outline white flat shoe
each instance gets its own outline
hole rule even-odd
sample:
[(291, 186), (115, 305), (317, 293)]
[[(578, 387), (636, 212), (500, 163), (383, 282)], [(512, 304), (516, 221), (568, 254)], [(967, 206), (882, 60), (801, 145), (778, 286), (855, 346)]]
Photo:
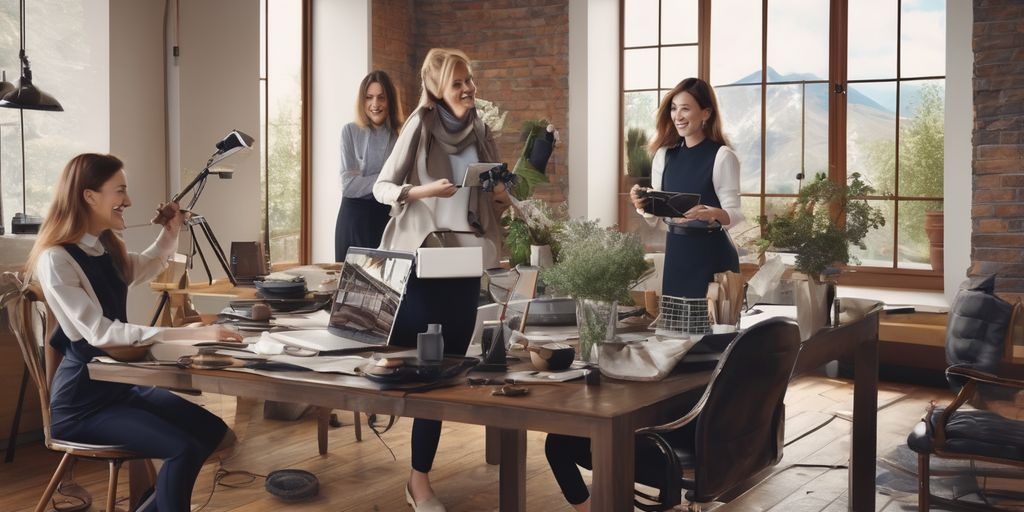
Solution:
[(425, 501), (418, 503), (414, 500), (409, 489), (408, 484), (405, 489), (406, 501), (412, 508), (414, 512), (446, 512), (445, 506), (440, 502), (436, 496), (432, 497)]

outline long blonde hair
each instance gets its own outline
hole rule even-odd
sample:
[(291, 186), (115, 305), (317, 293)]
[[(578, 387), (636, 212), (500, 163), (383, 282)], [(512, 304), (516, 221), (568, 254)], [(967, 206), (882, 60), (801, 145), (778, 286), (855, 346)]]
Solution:
[(704, 80), (697, 78), (687, 78), (680, 82), (670, 91), (663, 98), (656, 114), (656, 131), (655, 136), (648, 147), (652, 154), (662, 147), (678, 145), (681, 139), (671, 117), (671, 104), (674, 97), (683, 92), (687, 92), (694, 98), (701, 109), (710, 109), (709, 118), (702, 124), (705, 137), (715, 142), (725, 145), (729, 145), (727, 140), (722, 131), (717, 98), (713, 88)]
[[(26, 263), (25, 272), (31, 276), (38, 258), (43, 252), (51, 247), (77, 243), (87, 231), (90, 209), (84, 197), (84, 190), (98, 190), (115, 174), (124, 168), (121, 160), (111, 155), (85, 153), (74, 157), (66, 165), (59, 179), (51, 205)], [(100, 236), (100, 240), (111, 255), (117, 268), (121, 271), (122, 277), (127, 276), (127, 250), (121, 237), (110, 230), (105, 230)]]
[(470, 77), (472, 74), (472, 69), (468, 56), (460, 50), (445, 48), (432, 48), (427, 54), (421, 69), (421, 80), (422, 90), (419, 107), (443, 102), (443, 92), (451, 84), (454, 71), (458, 64), (464, 64)]

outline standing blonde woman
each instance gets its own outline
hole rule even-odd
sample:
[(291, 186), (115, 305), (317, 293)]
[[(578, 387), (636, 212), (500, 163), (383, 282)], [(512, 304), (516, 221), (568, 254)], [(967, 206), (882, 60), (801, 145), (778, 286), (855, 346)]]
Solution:
[(238, 333), (219, 326), (188, 328), (155, 328), (128, 323), (126, 313), (127, 291), (130, 284), (148, 282), (166, 267), (168, 257), (174, 254), (184, 215), (175, 203), (170, 203), (170, 213), (154, 244), (141, 253), (129, 253), (118, 233), (125, 228), (124, 211), (131, 205), (122, 161), (110, 155), (84, 154), (74, 157), (63, 170), (49, 211), (25, 268), (40, 282), (46, 301), (60, 325), (49, 341), (63, 356), (52, 381), (50, 403), (52, 437), (66, 441), (119, 446), (163, 461), (154, 490), (135, 510), (168, 512), (188, 511), (194, 482), (204, 461), (215, 449), (229, 431), (222, 420), (208, 411), (164, 389), (90, 380), (87, 362), (119, 347), (144, 345), (167, 340), (241, 340)]
[[(426, 243), (482, 247), (485, 268), (497, 267), (502, 245), (499, 217), (510, 202), (503, 184), (496, 185), (494, 192), (484, 192), (481, 187), (459, 187), (470, 163), (499, 161), (492, 134), (474, 110), (476, 88), (468, 56), (460, 50), (435, 48), (429, 51), (421, 70), (422, 94), (418, 108), (410, 115), (374, 187), (374, 196), (382, 203), (390, 205), (392, 218), (384, 232), (381, 248), (413, 251)], [(445, 354), (464, 356), (472, 335), (480, 286), (480, 278), (438, 279), (417, 279), (414, 274), (409, 281), (404, 299), (397, 314), (392, 341), (414, 347), (417, 333), (424, 332), (430, 322), (442, 324)], [(440, 421), (415, 419), (412, 431), (412, 469), (406, 489), (407, 502), (417, 511), (437, 512), (446, 510), (434, 494), (429, 477), (440, 436)]]

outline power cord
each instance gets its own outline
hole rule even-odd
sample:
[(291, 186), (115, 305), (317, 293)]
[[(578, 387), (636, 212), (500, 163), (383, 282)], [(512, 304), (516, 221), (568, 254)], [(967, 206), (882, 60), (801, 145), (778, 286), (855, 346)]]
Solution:
[[(259, 478), (263, 478), (265, 480), (268, 476), (243, 470), (228, 470), (224, 468), (223, 462), (214, 474), (213, 483), (210, 492), (203, 504), (192, 509), (193, 512), (199, 512), (205, 509), (211, 501), (215, 491), (218, 485), (228, 488), (240, 488), (247, 487), (253, 483)], [(237, 481), (227, 480), (237, 478)]]

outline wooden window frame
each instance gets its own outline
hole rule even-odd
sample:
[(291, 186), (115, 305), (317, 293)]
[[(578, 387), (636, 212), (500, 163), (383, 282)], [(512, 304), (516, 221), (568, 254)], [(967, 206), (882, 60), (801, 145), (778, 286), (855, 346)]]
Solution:
[[(874, 195), (863, 199), (893, 201), (893, 216), (888, 220), (893, 223), (893, 248), (898, 247), (899, 235), (899, 203), (918, 201), (942, 201), (943, 197), (913, 197), (900, 195), (899, 186), (900, 87), (904, 82), (945, 79), (945, 75), (905, 78), (901, 76), (902, 26), (902, 0), (897, 0), (896, 77), (891, 79), (868, 79), (848, 80), (848, 12), (849, 0), (830, 0), (829, 33), (829, 94), (828, 171), (829, 179), (842, 183), (847, 181), (847, 91), (850, 83), (894, 82), (896, 87), (895, 166), (894, 194), (890, 196)], [(899, 268), (899, 252), (895, 250), (889, 267), (859, 266), (844, 266), (838, 278), (838, 284), (877, 287), (896, 287), (929, 290), (943, 290), (943, 271)], [(710, 82), (711, 0), (698, 0), (698, 77)], [(761, 0), (762, 14), (761, 55), (761, 123), (760, 162), (766, 162), (766, 117), (767, 75), (768, 0)], [(620, 64), (619, 75), (620, 104), (619, 113), (619, 162), (624, 161), (624, 104), (621, 100), (628, 91), (624, 87), (624, 69)], [(760, 211), (759, 220), (763, 220), (767, 199), (773, 197), (795, 197), (795, 194), (766, 194), (765, 169), (762, 163), (759, 194), (740, 194), (746, 197), (760, 197)], [(619, 226), (627, 226), (628, 216), (635, 214), (631, 208), (622, 208), (623, 197), (629, 195), (625, 173), (619, 172)], [(625, 0), (619, 0), (619, 36), (620, 62), (624, 61), (625, 48), (624, 38)], [(756, 269), (756, 265), (744, 265), (744, 273), (751, 273)], [(659, 1), (658, 23), (660, 43), (661, 17)], [(658, 83), (660, 91), (660, 68), (659, 64)], [(784, 81), (770, 85), (786, 85)]]

